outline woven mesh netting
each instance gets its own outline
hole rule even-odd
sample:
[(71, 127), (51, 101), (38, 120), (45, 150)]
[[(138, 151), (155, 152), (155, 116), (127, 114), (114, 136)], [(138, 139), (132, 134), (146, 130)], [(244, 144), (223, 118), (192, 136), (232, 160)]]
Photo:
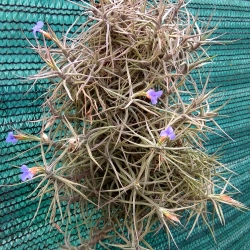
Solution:
[[(37, 120), (42, 116), (41, 104), (43, 99), (38, 99), (44, 92), (48, 82), (40, 81), (28, 92), (32, 83), (24, 81), (22, 78), (36, 73), (43, 64), (38, 55), (30, 49), (25, 37), (35, 42), (31, 29), (38, 19), (48, 23), (58, 35), (66, 30), (82, 12), (80, 8), (65, 0), (56, 1), (50, 0), (0, 0), (0, 7), (0, 66), (0, 138), (1, 184), (14, 184), (20, 182), (20, 170), (13, 167), (31, 163), (39, 154), (39, 150), (34, 150), (14, 160), (12, 158), (30, 148), (33, 144), (29, 142), (20, 142), (13, 146), (5, 142), (7, 132), (13, 128), (33, 134), (40, 133), (40, 124), (27, 122)], [(194, 13), (199, 13), (199, 18), (204, 21), (208, 20), (213, 12), (212, 27), (219, 22), (218, 30), (214, 32), (215, 37), (223, 34), (223, 40), (237, 40), (226, 45), (213, 45), (210, 50), (210, 55), (217, 55), (212, 66), (206, 67), (210, 74), (210, 89), (217, 87), (216, 93), (220, 93), (220, 104), (230, 99), (229, 103), (221, 111), (222, 116), (216, 120), (223, 130), (235, 140), (231, 140), (214, 135), (210, 136), (207, 145), (212, 153), (224, 145), (221, 161), (238, 174), (231, 179), (232, 183), (243, 193), (232, 196), (250, 208), (250, 166), (250, 146), (250, 55), (250, 0), (192, 0), (188, 9)], [(56, 229), (51, 226), (46, 218), (47, 211), (50, 203), (49, 199), (43, 201), (35, 219), (31, 221), (36, 212), (38, 201), (26, 197), (36, 186), (36, 181), (19, 186), (7, 187), (0, 187), (0, 249), (58, 249), (63, 242), (63, 235)], [(176, 242), (180, 249), (250, 249), (250, 217), (248, 212), (244, 213), (225, 205), (224, 210), (226, 225), (222, 226), (217, 218), (215, 222), (215, 234), (217, 243), (215, 243), (208, 229), (201, 224), (193, 232), (189, 238), (185, 239), (190, 228), (173, 229), (172, 232)], [(149, 236), (155, 250), (168, 249), (168, 240), (164, 231), (160, 231), (157, 235)], [(88, 236), (86, 231), (86, 235), (82, 232), (83, 238)], [(77, 239), (73, 232), (72, 239)]]

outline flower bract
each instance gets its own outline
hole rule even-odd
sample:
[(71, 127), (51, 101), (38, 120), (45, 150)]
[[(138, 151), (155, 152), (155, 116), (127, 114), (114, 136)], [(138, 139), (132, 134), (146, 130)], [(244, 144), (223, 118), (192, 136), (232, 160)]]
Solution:
[(13, 133), (14, 132), (9, 132), (7, 137), (6, 138), (6, 142), (11, 143), (15, 143), (19, 140), (17, 139), (16, 139)]
[(168, 219), (173, 221), (176, 222), (180, 223), (180, 221), (177, 216), (173, 213), (165, 212), (163, 212), (164, 216)]
[(163, 138), (169, 137), (170, 140), (174, 140), (176, 136), (172, 127), (170, 126), (165, 129), (166, 130), (161, 131), (160, 136)]
[(40, 30), (44, 25), (45, 24), (41, 21), (38, 21), (34, 27), (32, 28), (34, 36), (36, 37), (36, 32), (40, 32)]
[(21, 172), (22, 172), (21, 176), (21, 180), (24, 181), (26, 181), (28, 179), (32, 179), (34, 175), (26, 165), (22, 165), (21, 168)]
[(155, 103), (156, 105), (159, 97), (160, 99), (161, 95), (162, 97), (163, 91), (154, 91), (153, 89), (149, 89), (146, 93), (147, 97), (151, 100), (151, 103), (155, 105)]

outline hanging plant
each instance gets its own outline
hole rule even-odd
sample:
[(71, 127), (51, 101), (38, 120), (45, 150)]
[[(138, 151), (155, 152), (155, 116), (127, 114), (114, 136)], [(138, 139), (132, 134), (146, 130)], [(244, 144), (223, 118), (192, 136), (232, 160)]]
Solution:
[[(212, 222), (208, 216), (208, 204), (212, 205), (214, 210), (223, 224), (224, 219), (221, 207), (222, 202), (241, 209), (244, 205), (228, 196), (226, 188), (231, 185), (229, 179), (233, 173), (219, 161), (217, 155), (208, 153), (204, 143), (209, 133), (219, 133), (221, 127), (211, 127), (221, 107), (212, 108), (216, 99), (215, 89), (207, 91), (209, 83), (208, 77), (198, 82), (192, 77), (194, 73), (201, 73), (200, 68), (212, 62), (213, 56), (208, 55), (208, 45), (217, 42), (211, 35), (216, 28), (209, 30), (209, 23), (202, 28), (199, 24), (198, 19), (189, 12), (183, 0), (174, 3), (162, 1), (157, 2), (137, 0), (119, 1), (105, 1), (77, 4), (84, 9), (87, 20), (72, 34), (71, 30), (76, 24), (75, 22), (61, 39), (49, 25), (47, 31), (43, 30), (44, 23), (40, 21), (32, 28), (37, 44), (34, 48), (45, 64), (39, 73), (28, 78), (33, 80), (49, 79), (51, 83), (47, 91), (43, 105), (44, 111), (40, 137), (10, 132), (5, 141), (15, 143), (19, 140), (38, 140), (41, 147), (41, 162), (30, 169), (24, 164), (21, 168), (21, 181), (36, 179), (41, 180), (34, 192), (40, 200), (38, 207), (46, 196), (52, 200), (49, 208), (50, 220), (66, 237), (64, 249), (73, 249), (70, 242), (70, 228), (75, 227), (81, 236), (82, 228), (88, 228), (89, 240), (81, 239), (81, 244), (74, 249), (95, 249), (98, 243), (107, 249), (111, 246), (123, 249), (153, 249), (147, 241), (147, 235), (165, 228), (168, 236), (174, 240), (171, 231), (171, 225), (180, 225), (192, 222), (191, 233), (201, 217), (212, 232)], [(48, 163), (46, 156), (52, 154), (52, 158)], [(75, 225), (71, 220), (72, 216), (76, 218)]]

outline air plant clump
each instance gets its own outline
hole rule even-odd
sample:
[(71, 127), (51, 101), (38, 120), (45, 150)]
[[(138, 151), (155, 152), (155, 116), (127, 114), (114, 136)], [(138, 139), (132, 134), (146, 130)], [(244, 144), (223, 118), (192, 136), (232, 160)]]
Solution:
[[(71, 36), (70, 28), (63, 37), (59, 38), (52, 28), (48, 26), (48, 32), (43, 31), (41, 20), (33, 29), (34, 35), (42, 34), (43, 42), (39, 43), (34, 48), (46, 64), (37, 75), (31, 76), (29, 80), (49, 79), (51, 83), (43, 105), (45, 112), (43, 117), (40, 142), (43, 165), (38, 168), (43, 172), (40, 183), (35, 191), (41, 201), (47, 194), (51, 194), (50, 221), (54, 223), (58, 211), (61, 221), (69, 225), (74, 214), (77, 218), (75, 227), (80, 231), (82, 226), (89, 228), (90, 240), (82, 240), (79, 249), (94, 249), (98, 243), (107, 249), (110, 245), (123, 249), (153, 249), (147, 240), (148, 233), (157, 232), (164, 227), (168, 235), (174, 240), (171, 233), (171, 224), (178, 225), (189, 223), (194, 218), (190, 234), (201, 216), (212, 232), (212, 223), (206, 216), (208, 212), (207, 205), (212, 204), (219, 218), (224, 222), (221, 204), (225, 203), (241, 209), (245, 206), (225, 194), (227, 185), (231, 185), (226, 177), (233, 173), (219, 162), (216, 155), (209, 154), (203, 145), (208, 133), (216, 133), (215, 129), (208, 126), (218, 114), (221, 107), (210, 110), (214, 90), (207, 91), (208, 78), (202, 83), (197, 83), (191, 75), (213, 59), (207, 52), (208, 44), (217, 42), (211, 36), (215, 28), (210, 30), (208, 26), (200, 27), (196, 18), (187, 9), (186, 3), (182, 0), (172, 3), (168, 1), (116, 0), (76, 4), (84, 8), (87, 19)], [(22, 165), (23, 179), (31, 179), (35, 173)], [(10, 142), (17, 142), (13, 133), (8, 136)], [(52, 153), (53, 157), (48, 164), (45, 156)], [(72, 246), (67, 239), (63, 248), (68, 249)], [(100, 216), (93, 220), (90, 214)], [(184, 211), (189, 213), (188, 217), (183, 216)], [(87, 210), (91, 205), (91, 214)], [(107, 238), (109, 244), (104, 243)]]

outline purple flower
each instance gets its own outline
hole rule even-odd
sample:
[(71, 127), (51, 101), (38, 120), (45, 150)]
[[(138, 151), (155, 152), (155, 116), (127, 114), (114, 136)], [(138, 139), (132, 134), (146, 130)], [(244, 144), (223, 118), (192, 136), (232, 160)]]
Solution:
[(28, 179), (32, 179), (34, 175), (26, 165), (22, 165), (21, 168), (22, 173), (20, 177), (22, 181), (26, 181)]
[(176, 136), (174, 132), (172, 127), (170, 126), (165, 129), (166, 130), (161, 131), (160, 136), (163, 138), (168, 137), (171, 139), (169, 140), (174, 140)]
[(40, 30), (44, 25), (45, 24), (41, 21), (38, 21), (34, 27), (32, 28), (34, 36), (36, 37), (36, 32), (40, 32)]
[(14, 132), (9, 132), (7, 138), (6, 137), (6, 142), (10, 143), (14, 143), (13, 144), (17, 142), (18, 141), (15, 137), (13, 133)]
[(150, 102), (155, 105), (155, 103), (156, 105), (159, 97), (160, 99), (161, 95), (162, 97), (163, 91), (154, 91), (153, 89), (149, 89), (146, 93), (147, 97), (148, 98), (152, 101)]

